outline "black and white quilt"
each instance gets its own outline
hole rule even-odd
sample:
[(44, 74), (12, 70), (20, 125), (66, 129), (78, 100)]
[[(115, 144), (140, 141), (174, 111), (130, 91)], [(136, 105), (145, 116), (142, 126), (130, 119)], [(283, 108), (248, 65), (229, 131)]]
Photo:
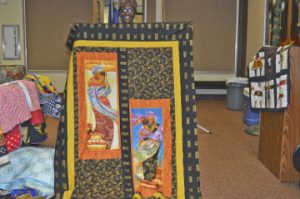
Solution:
[(259, 50), (248, 65), (248, 71), (250, 91), (251, 107), (253, 109), (276, 111), (284, 110), (288, 106), (289, 102), (289, 91), (290, 85), (289, 81), (290, 77), (290, 70), (289, 51), (291, 46), (289, 44), (288, 46), (272, 47), (264, 47)]

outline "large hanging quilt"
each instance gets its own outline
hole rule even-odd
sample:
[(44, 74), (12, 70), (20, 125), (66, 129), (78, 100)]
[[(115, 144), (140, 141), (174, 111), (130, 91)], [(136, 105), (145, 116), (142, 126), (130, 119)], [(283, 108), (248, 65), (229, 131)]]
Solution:
[(192, 36), (191, 23), (155, 23), (151, 24), (77, 24), (71, 32), (67, 44), (72, 51), (66, 88), (63, 97), (62, 113), (57, 140), (55, 158), (55, 186), (56, 198), (93, 198), (98, 199), (161, 198), (192, 198), (196, 199), (201, 198), (200, 189), (198, 158), (198, 148), (196, 126), (196, 111), (192, 59)]

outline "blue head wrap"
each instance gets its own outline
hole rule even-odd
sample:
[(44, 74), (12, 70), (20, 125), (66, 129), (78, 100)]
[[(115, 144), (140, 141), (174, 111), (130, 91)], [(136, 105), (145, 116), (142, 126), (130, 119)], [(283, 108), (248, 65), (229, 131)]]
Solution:
[(104, 72), (104, 65), (99, 65), (95, 66), (92, 70), (92, 73), (95, 74), (99, 73)]

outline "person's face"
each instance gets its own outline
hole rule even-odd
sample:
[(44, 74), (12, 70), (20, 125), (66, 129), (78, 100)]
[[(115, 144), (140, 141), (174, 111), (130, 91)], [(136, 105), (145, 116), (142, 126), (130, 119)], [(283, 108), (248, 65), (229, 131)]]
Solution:
[(156, 124), (155, 123), (155, 118), (152, 116), (147, 117), (148, 120), (150, 125)]
[(125, 6), (122, 8), (121, 7), (120, 14), (121, 18), (123, 23), (132, 23), (133, 21), (133, 19), (135, 15), (135, 11), (133, 7), (127, 5)]
[(97, 74), (94, 74), (94, 78), (98, 80), (100, 83), (104, 83), (105, 81), (105, 76), (99, 73), (95, 73)]

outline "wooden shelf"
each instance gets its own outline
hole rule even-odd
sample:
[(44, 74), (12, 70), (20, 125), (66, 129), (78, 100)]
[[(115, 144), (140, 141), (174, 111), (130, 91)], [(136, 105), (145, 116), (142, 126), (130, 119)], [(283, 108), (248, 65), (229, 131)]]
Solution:
[(300, 47), (292, 47), (290, 51), (291, 80), (290, 92), (290, 103), (287, 109), (282, 112), (261, 112), (260, 134), (259, 143), (259, 150), (258, 159), (282, 182), (300, 181), (300, 174), (294, 169), (292, 161), (293, 152), (298, 144), (300, 144), (300, 66)]

